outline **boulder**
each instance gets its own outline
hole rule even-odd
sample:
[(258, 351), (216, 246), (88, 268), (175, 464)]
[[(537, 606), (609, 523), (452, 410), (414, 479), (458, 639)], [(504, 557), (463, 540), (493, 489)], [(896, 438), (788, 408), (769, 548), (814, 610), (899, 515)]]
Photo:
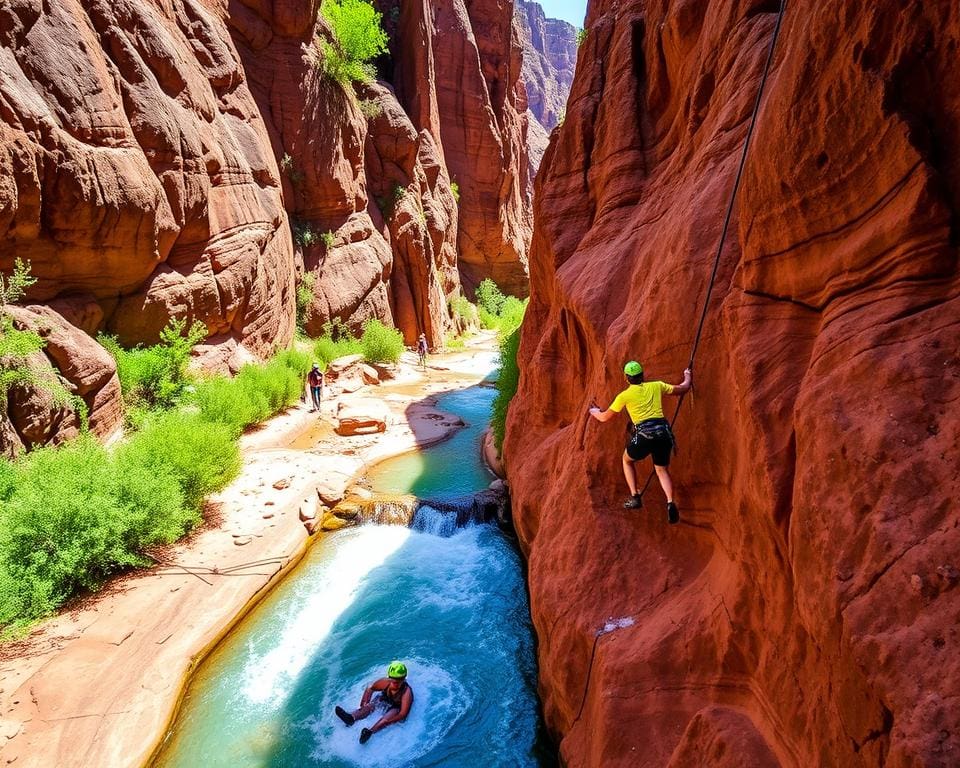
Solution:
[(360, 398), (347, 402), (339, 402), (337, 416), (338, 424), (336, 430), (338, 434), (343, 435), (365, 434), (385, 431), (388, 419), (389, 411), (385, 403), (381, 400), (370, 398)]

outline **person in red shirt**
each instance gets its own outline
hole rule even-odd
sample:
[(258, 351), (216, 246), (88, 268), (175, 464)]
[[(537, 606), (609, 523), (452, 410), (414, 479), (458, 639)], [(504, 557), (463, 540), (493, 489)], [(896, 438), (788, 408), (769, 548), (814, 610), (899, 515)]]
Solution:
[(324, 373), (320, 370), (319, 363), (315, 362), (307, 377), (311, 395), (312, 405), (311, 412), (320, 410), (322, 401), (324, 380)]

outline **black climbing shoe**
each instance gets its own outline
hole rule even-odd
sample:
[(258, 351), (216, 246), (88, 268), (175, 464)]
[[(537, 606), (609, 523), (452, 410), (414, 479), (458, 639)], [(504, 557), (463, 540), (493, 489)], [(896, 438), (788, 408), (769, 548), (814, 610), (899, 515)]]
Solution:
[(351, 726), (355, 723), (355, 718), (341, 707), (336, 705), (335, 709), (335, 713), (347, 726)]
[(362, 728), (359, 738), (359, 743), (364, 744), (368, 741), (373, 734), (371, 730), (367, 728)]
[(642, 507), (642, 499), (639, 493), (631, 496), (624, 502), (623, 507), (627, 509), (636, 509)]
[(678, 523), (680, 519), (679, 511), (677, 505), (673, 502), (668, 502), (667, 505), (668, 519), (668, 523), (672, 525)]

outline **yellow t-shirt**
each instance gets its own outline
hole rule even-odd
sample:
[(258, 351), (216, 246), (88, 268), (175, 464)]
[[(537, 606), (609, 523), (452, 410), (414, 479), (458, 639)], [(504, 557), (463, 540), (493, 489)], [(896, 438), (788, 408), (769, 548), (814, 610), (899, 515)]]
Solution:
[(620, 412), (625, 405), (629, 415), (634, 424), (648, 419), (664, 417), (662, 405), (662, 395), (672, 393), (674, 387), (662, 381), (653, 381), (634, 385), (630, 385), (627, 389), (618, 394), (609, 407), (613, 412)]

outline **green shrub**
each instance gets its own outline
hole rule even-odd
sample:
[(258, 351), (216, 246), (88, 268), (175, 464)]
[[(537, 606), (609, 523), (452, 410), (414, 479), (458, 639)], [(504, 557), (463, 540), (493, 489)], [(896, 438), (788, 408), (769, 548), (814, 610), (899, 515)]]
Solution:
[(186, 370), (192, 348), (206, 336), (207, 330), (203, 323), (195, 322), (186, 330), (186, 320), (172, 318), (167, 326), (160, 333), (160, 343), (147, 347), (138, 346), (128, 350), (122, 348), (115, 337), (102, 334), (97, 339), (115, 359), (124, 401), (129, 407), (170, 408), (178, 402), (188, 381)]
[(504, 301), (500, 313), (500, 322), (498, 328), (502, 336), (508, 335), (521, 325), (525, 312), (527, 304), (527, 299), (521, 300), (513, 296), (507, 296)]
[(189, 510), (196, 512), (200, 510), (205, 496), (226, 486), (237, 474), (240, 468), (239, 449), (229, 428), (221, 423), (209, 420), (203, 414), (176, 411), (156, 415), (116, 451), (117, 466), (121, 477), (139, 467), (148, 467), (160, 473), (167, 472), (179, 485), (183, 499)]
[(476, 293), (477, 307), (484, 309), (489, 313), (493, 315), (499, 316), (506, 297), (504, 295), (494, 281), (490, 278), (486, 278), (477, 286)]
[(307, 312), (310, 305), (314, 298), (314, 293), (316, 281), (316, 274), (311, 272), (306, 272), (303, 277), (296, 290), (296, 328), (300, 334), (305, 333), (305, 327)]
[(306, 222), (295, 222), (293, 228), (294, 240), (296, 244), (302, 248), (308, 248), (314, 245), (318, 240), (318, 235), (313, 229), (310, 223)]
[(403, 337), (400, 331), (386, 326), (377, 319), (369, 319), (364, 325), (363, 332), (360, 343), (362, 353), (368, 362), (392, 363), (398, 362), (404, 349)]
[(448, 332), (445, 336), (444, 345), (447, 350), (456, 351), (465, 349), (466, 345), (464, 338), (462, 336), (458, 336)]
[(585, 40), (586, 40), (588, 33), (587, 29), (583, 28), (579, 28), (576, 33), (576, 43), (578, 47), (582, 45)]
[(500, 320), (499, 316), (491, 313), (481, 306), (478, 309), (478, 316), (481, 327), (485, 329), (495, 330), (499, 328)]
[(330, 24), (335, 42), (321, 40), (322, 66), (326, 74), (346, 87), (354, 81), (369, 82), (375, 78), (376, 73), (370, 61), (387, 52), (388, 38), (382, 27), (382, 15), (369, 3), (364, 0), (324, 0), (321, 6), (321, 13)]
[(370, 99), (358, 99), (358, 105), (361, 112), (367, 119), (373, 119), (379, 117), (383, 112), (383, 107), (378, 101)]
[(478, 317), (477, 308), (469, 300), (462, 296), (457, 296), (450, 300), (450, 308), (453, 314), (460, 317), (469, 325), (475, 325), (478, 321)]
[(362, 354), (362, 349), (360, 341), (354, 337), (344, 323), (339, 318), (324, 324), (322, 335), (314, 343), (314, 352), (316, 360), (321, 363), (321, 368), (325, 371), (329, 362), (343, 356), (355, 354)]
[(451, 192), (456, 202), (459, 203), (460, 199), (460, 192), (458, 183), (454, 182), (451, 182), (450, 187)]
[(63, 447), (39, 449), (28, 455), (18, 466), (16, 488), (3, 506), (0, 534), (0, 569), (17, 586), (13, 594), (0, 594), (0, 624), (46, 615), (78, 590), (96, 588), (108, 574), (121, 567), (136, 564), (140, 561), (125, 545), (125, 533), (132, 510), (119, 505), (118, 478), (103, 448), (92, 438), (81, 438)]
[(326, 249), (328, 250), (333, 247), (336, 238), (333, 232), (328, 230), (320, 235), (320, 239)]
[(491, 406), (491, 424), (496, 448), (499, 453), (502, 449), (507, 415), (510, 403), (517, 390), (519, 379), (519, 371), (517, 361), (517, 355), (520, 339), (520, 331), (519, 326), (500, 340), (500, 360), (498, 376), (495, 386), (497, 391)]

